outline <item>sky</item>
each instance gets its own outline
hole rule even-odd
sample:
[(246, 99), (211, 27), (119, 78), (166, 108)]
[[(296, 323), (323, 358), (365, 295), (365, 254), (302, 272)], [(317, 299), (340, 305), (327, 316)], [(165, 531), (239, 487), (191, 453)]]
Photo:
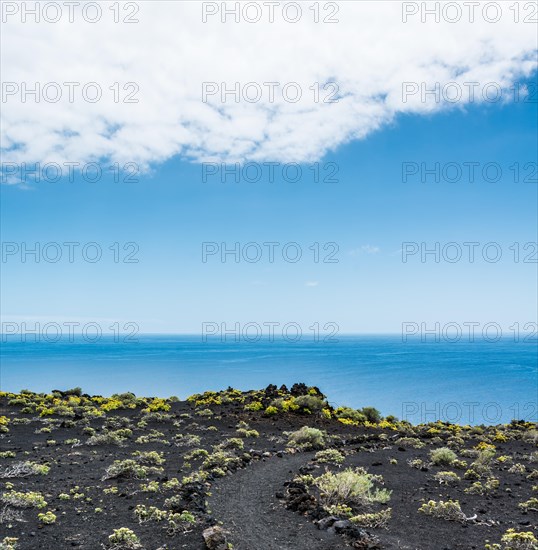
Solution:
[[(1, 292), (3, 332), (24, 323), (92, 323), (158, 333), (198, 333), (236, 326), (295, 323), (305, 332), (317, 322), (322, 333), (401, 333), (403, 323), (409, 330), (477, 323), (479, 332), (488, 322), (500, 325), (505, 336), (516, 323), (526, 332), (535, 330), (537, 297), (537, 41), (534, 24), (525, 24), (525, 12), (501, 11), (499, 21), (491, 22), (495, 14), (478, 10), (473, 21), (448, 22), (451, 12), (440, 13), (440, 23), (414, 12), (417, 2), (319, 3), (319, 23), (304, 2), (300, 19), (275, 7), (274, 23), (246, 21), (255, 13), (239, 11), (239, 22), (222, 19), (222, 2), (132, 2), (117, 14), (104, 1), (99, 21), (88, 23), (92, 13), (73, 12), (73, 24), (65, 12), (56, 24), (43, 12), (39, 23), (3, 7), (2, 78)], [(39, 101), (22, 91), (37, 85)], [(222, 95), (223, 88), (233, 90), (239, 82), (239, 95)], [(48, 100), (60, 89), (62, 96), (55, 104)], [(71, 99), (65, 82), (74, 82)], [(39, 179), (31, 173), (39, 162)], [(96, 89), (103, 97), (93, 102)]]

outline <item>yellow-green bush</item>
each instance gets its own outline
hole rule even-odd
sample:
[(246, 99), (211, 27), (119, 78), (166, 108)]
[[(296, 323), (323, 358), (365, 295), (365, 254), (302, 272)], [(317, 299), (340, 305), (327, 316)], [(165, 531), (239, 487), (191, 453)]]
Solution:
[(501, 544), (491, 544), (487, 543), (485, 546), (485, 550), (538, 550), (538, 542), (533, 533), (529, 531), (525, 532), (517, 532), (512, 528), (507, 530), (505, 534), (501, 538)]
[(47, 513), (39, 513), (38, 516), (38, 520), (42, 523), (46, 525), (54, 524), (55, 523), (57, 518), (55, 514), (50, 511), (45, 512)]
[(319, 488), (321, 495), (321, 500), (324, 506), (343, 504), (351, 506), (367, 506), (377, 503), (387, 503), (390, 499), (392, 491), (376, 487), (374, 483), (382, 483), (382, 477), (368, 473), (364, 468), (348, 469), (338, 473), (328, 472), (314, 479), (314, 484)]
[(466, 517), (462, 510), (459, 502), (451, 500), (446, 501), (439, 501), (431, 500), (419, 507), (419, 512), (438, 518), (444, 519), (450, 521), (454, 521), (465, 522)]

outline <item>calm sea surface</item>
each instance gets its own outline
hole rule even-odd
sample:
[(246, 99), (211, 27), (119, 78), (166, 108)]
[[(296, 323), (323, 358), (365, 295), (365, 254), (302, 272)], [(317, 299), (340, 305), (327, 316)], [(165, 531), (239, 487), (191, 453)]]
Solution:
[(5, 391), (16, 391), (25, 388), (40, 392), (81, 386), (86, 393), (108, 395), (117, 392), (131, 391), (139, 395), (186, 397), (195, 392), (223, 389), (230, 386), (245, 390), (261, 388), (271, 383), (278, 385), (299, 382), (317, 386), (326, 394), (333, 405), (374, 406), (385, 415), (391, 414), (416, 422), (439, 419), (472, 424), (506, 422), (514, 418), (537, 421), (538, 382), (537, 342), (517, 342), (507, 339), (496, 342), (423, 343), (419, 341), (403, 343), (400, 336), (339, 336), (336, 344), (303, 340), (296, 343), (265, 338), (256, 343), (213, 340), (203, 342), (200, 336), (141, 335), (136, 342), (116, 342), (111, 338), (103, 338), (94, 343), (85, 342), (80, 336), (73, 342), (23, 342), (7, 339), (1, 346), (0, 388)]

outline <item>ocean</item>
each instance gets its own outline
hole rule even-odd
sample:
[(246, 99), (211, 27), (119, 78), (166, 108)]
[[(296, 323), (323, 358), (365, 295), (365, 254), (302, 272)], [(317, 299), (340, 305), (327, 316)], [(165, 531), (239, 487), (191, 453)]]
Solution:
[(401, 336), (338, 336), (338, 342), (319, 342), (304, 339), (294, 343), (281, 339), (269, 340), (268, 336), (256, 342), (210, 339), (203, 341), (201, 336), (139, 335), (137, 341), (116, 341), (110, 336), (91, 343), (78, 336), (72, 342), (65, 338), (57, 342), (35, 342), (29, 337), (23, 342), (4, 337), (1, 347), (0, 366), (0, 388), (4, 391), (18, 391), (23, 388), (41, 392), (80, 386), (85, 393), (104, 395), (131, 391), (139, 395), (165, 397), (175, 395), (181, 398), (207, 390), (220, 390), (230, 386), (244, 390), (263, 388), (269, 384), (288, 385), (298, 382), (319, 386), (334, 406), (346, 405), (356, 408), (373, 405), (384, 415), (391, 414), (414, 423), (432, 421), (437, 419), (466, 424), (494, 424), (508, 422), (514, 418), (538, 422), (538, 350), (536, 342), (517, 342), (508, 338), (495, 342), (402, 342)]

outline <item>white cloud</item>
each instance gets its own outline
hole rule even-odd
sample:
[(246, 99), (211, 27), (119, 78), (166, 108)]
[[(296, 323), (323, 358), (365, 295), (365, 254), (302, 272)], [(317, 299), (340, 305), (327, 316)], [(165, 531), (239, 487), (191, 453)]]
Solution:
[(363, 245), (359, 248), (355, 249), (349, 251), (349, 255), (354, 256), (360, 255), (361, 253), (372, 254), (376, 254), (380, 252), (380, 248), (377, 246), (366, 244), (367, 245)]
[(380, 248), (376, 246), (373, 246), (369, 244), (365, 245), (363, 245), (360, 249), (368, 254), (377, 254), (380, 250)]
[[(479, 15), (474, 23), (421, 23), (418, 15), (403, 24), (400, 2), (339, 2), (338, 24), (315, 24), (305, 2), (303, 17), (297, 24), (283, 22), (277, 11), (276, 23), (221, 23), (217, 17), (201, 22), (201, 2), (139, 2), (138, 24), (114, 24), (109, 2), (103, 3), (103, 19), (93, 25), (76, 16), (76, 24), (63, 19), (58, 23), (21, 23), (12, 15), (2, 27), (2, 77), (4, 82), (29, 83), (97, 82), (104, 95), (96, 104), (83, 101), (78, 90), (73, 104), (67, 100), (67, 89), (62, 84), (63, 98), (57, 103), (21, 101), (21, 95), (4, 97), (1, 138), (4, 149), (3, 162), (87, 162), (102, 158), (123, 163), (131, 161), (148, 166), (178, 155), (198, 161), (315, 161), (344, 142), (362, 138), (393, 120), (400, 113), (432, 113), (447, 106), (445, 102), (422, 102), (418, 93), (402, 102), (402, 82), (427, 83), (428, 87), (455, 81), (467, 96), (466, 82), (478, 82), (477, 95), (489, 81), (508, 89), (512, 82), (535, 71), (536, 30), (534, 24), (516, 23), (507, 5), (500, 22), (488, 23)], [(215, 94), (205, 104), (201, 99), (203, 82), (258, 83), (267, 92), (264, 82), (279, 82), (273, 103), (266, 92), (260, 102), (221, 102)], [(113, 103), (112, 83), (136, 82), (138, 103)], [(337, 82), (338, 103), (313, 102), (313, 83)], [(303, 92), (301, 101), (293, 104), (282, 99), (281, 88), (287, 82), (298, 82)], [(332, 90), (321, 90), (321, 98)]]
[(316, 287), (320, 284), (319, 283), (318, 281), (307, 281), (305, 284), (305, 286), (310, 287)]

